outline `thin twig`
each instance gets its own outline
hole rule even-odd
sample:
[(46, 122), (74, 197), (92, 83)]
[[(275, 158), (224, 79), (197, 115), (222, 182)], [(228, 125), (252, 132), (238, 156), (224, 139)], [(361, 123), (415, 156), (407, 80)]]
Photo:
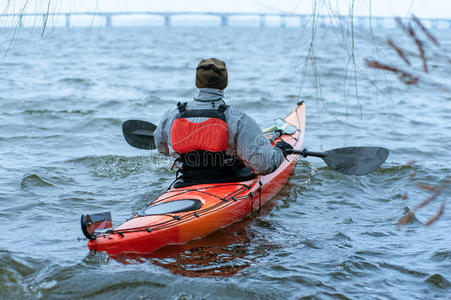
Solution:
[(49, 15), (51, 0), (48, 0), (47, 6), (47, 10), (45, 15), (45, 19), (43, 23), (43, 28), (41, 33), (41, 37), (43, 37), (44, 34), (46, 29)]
[(405, 55), (403, 50), (401, 48), (394, 44), (394, 42), (390, 39), (388, 39), (387, 44), (395, 50), (400, 57), (404, 60), (406, 64), (410, 66), (411, 64), (410, 62)]
[(412, 171), (409, 176), (409, 181), (413, 181), (416, 175), (417, 169), (418, 169), (417, 166), (416, 166), (414, 161), (411, 161), (406, 164), (412, 167)]
[(443, 215), (445, 206), (445, 201), (443, 201), (437, 214), (428, 220), (425, 224), (425, 226), (428, 226), (434, 223), (435, 222)]
[[(414, 207), (411, 211), (398, 222), (398, 225), (404, 225), (411, 221), (416, 211), (421, 208), (427, 205), (434, 200), (450, 185), (451, 181), (450, 179), (444, 181), (441, 185), (434, 188), (430, 188), (430, 186), (426, 186), (416, 185), (419, 186), (424, 187), (428, 187), (427, 190), (431, 191), (435, 192), (428, 198)], [(438, 220), (441, 215), (443, 214), (445, 205), (445, 202), (443, 201), (441, 206), (437, 214), (427, 221), (425, 225), (428, 226)]]
[(380, 69), (395, 73), (399, 75), (399, 79), (404, 83), (408, 85), (414, 85), (418, 83), (419, 79), (419, 78), (410, 73), (409, 73), (398, 68), (383, 64), (375, 60), (369, 61), (371, 60), (364, 59), (365, 62), (368, 67), (375, 69)]
[(351, 51), (352, 49), (351, 56), (354, 74), (354, 87), (356, 99), (359, 106), (360, 114), (360, 118), (363, 119), (363, 115), (362, 108), (359, 98), (358, 87), (357, 74), (356, 70), (357, 68), (355, 56), (355, 46), (354, 25), (354, 12), (355, 0), (352, 0), (350, 16), (351, 20)]
[(416, 186), (421, 189), (426, 190), (432, 192), (436, 191), (437, 189), (437, 187), (435, 186), (423, 184), (417, 184)]
[(440, 45), (438, 41), (424, 26), (418, 18), (414, 15), (412, 15), (412, 19), (419, 27), (423, 32), (436, 46), (440, 47)]
[(395, 21), (399, 28), (400, 27), (403, 31), (407, 32), (407, 29), (405, 25), (401, 19), (400, 17), (395, 17)]
[(408, 31), (407, 29), (408, 34), (415, 42), (417, 46), (419, 51), (420, 57), (422, 59), (424, 72), (428, 73), (428, 68), (424, 50), (423, 43), (416, 35), (410, 23), (409, 22)]

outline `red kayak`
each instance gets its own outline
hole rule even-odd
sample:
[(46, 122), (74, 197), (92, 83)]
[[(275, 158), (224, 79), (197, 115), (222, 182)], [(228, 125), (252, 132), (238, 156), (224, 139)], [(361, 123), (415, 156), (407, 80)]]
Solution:
[[(246, 181), (202, 184), (179, 188), (172, 188), (160, 196), (147, 207), (144, 214), (137, 215), (112, 230), (102, 233), (96, 233), (88, 243), (89, 250), (104, 251), (110, 254), (129, 253), (149, 253), (167, 245), (183, 244), (206, 236), (219, 229), (245, 218), (254, 212), (259, 211), (264, 204), (277, 194), (286, 183), (294, 168), (299, 155), (291, 154), (275, 172)], [(275, 132), (283, 132), (281, 136), (274, 135), (273, 145), (281, 140), (291, 144), (296, 150), (300, 150), (303, 144), (305, 124), (305, 107), (302, 101), (286, 118), (279, 120), (280, 124), (265, 131), (269, 136)], [(291, 130), (283, 130), (290, 126)]]

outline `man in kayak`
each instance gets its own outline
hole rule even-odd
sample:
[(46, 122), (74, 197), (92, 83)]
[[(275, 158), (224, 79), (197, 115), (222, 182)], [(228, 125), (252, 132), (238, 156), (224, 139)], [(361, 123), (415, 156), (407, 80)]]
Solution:
[(228, 76), (226, 66), (224, 62), (216, 58), (202, 59), (196, 69), (195, 85), (198, 89), (194, 99), (186, 103), (178, 103), (177, 107), (165, 113), (160, 122), (154, 134), (157, 149), (161, 154), (173, 156), (176, 160), (174, 166), (182, 172), (181, 178), (184, 182), (178, 186), (184, 186), (196, 183), (221, 182), (230, 181), (237, 178), (241, 180), (250, 179), (258, 175), (268, 174), (276, 170), (284, 160), (287, 149), (292, 149), (291, 145), (285, 142), (279, 142), (273, 147), (256, 122), (247, 115), (226, 105), (224, 101), (224, 91), (228, 83)]

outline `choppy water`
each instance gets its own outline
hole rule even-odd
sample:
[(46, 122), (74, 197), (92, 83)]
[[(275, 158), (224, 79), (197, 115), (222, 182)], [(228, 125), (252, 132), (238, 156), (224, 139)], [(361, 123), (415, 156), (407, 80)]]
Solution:
[[(319, 100), (312, 65), (305, 65), (311, 34), (310, 29), (248, 28), (91, 28), (49, 29), (42, 39), (38, 29), (4, 30), (0, 32), (2, 61), (0, 68), (0, 299), (43, 298), (212, 299), (242, 298), (259, 299), (416, 299), (449, 298), (451, 290), (451, 215), (449, 206), (436, 224), (425, 228), (424, 223), (438, 211), (441, 201), (449, 199), (451, 193), (448, 188), (432, 203), (419, 211), (411, 223), (401, 229), (395, 224), (413, 207), (432, 195), (415, 184), (437, 185), (450, 174), (451, 146), (451, 96), (428, 86), (403, 86), (395, 77), (366, 69), (362, 64), (363, 57), (397, 60), (392, 50), (381, 47), (376, 51), (371, 40), (356, 38), (359, 103), (355, 99), (353, 72), (343, 47), (349, 46), (337, 31), (319, 30), (314, 46), (323, 100)], [(324, 150), (345, 146), (385, 146), (392, 152), (383, 168), (368, 176), (358, 177), (335, 173), (313, 158), (300, 160), (289, 182), (259, 216), (254, 216), (199, 241), (180, 247), (167, 248), (151, 256), (111, 258), (104, 254), (90, 255), (78, 223), (81, 214), (111, 210), (116, 226), (165, 190), (172, 180), (171, 161), (155, 153), (130, 148), (121, 136), (121, 123), (128, 119), (142, 119), (157, 122), (162, 113), (180, 100), (192, 97), (195, 66), (200, 59), (212, 56), (225, 59), (229, 69), (228, 103), (250, 114), (263, 126), (291, 111), (299, 99), (306, 100), (307, 130), (304, 145), (311, 150)], [(449, 65), (437, 63), (431, 66), (434, 76), (449, 78)], [(441, 30), (437, 35), (448, 52), (451, 46), (450, 31)], [(409, 44), (399, 31), (378, 32), (383, 37), (390, 35)], [(414, 181), (410, 181), (411, 161), (415, 161), (417, 168)]]

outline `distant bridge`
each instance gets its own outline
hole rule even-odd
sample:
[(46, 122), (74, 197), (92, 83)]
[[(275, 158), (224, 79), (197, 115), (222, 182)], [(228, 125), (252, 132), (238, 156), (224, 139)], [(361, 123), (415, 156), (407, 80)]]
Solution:
[[(211, 16), (218, 17), (223, 27), (229, 26), (229, 19), (235, 17), (255, 17), (259, 19), (260, 27), (266, 27), (266, 17), (280, 17), (280, 27), (287, 27), (287, 19), (291, 19), (298, 18), (300, 22), (300, 26), (305, 26), (314, 16), (307, 14), (277, 13), (263, 13), (241, 12), (147, 12), (143, 12), (61, 12), (39, 13), (7, 14), (0, 14), (0, 17), (12, 17), (17, 18), (17, 26), (22, 27), (24, 17), (42, 17), (43, 27), (49, 17), (60, 16), (64, 16), (66, 21), (65, 23), (66, 27), (71, 27), (71, 16), (84, 16), (101, 17), (105, 18), (105, 26), (109, 27), (113, 26), (112, 19), (117, 16), (159, 16), (163, 18), (165, 27), (171, 27), (171, 18), (178, 16)], [(387, 24), (393, 24), (393, 17), (382, 17), (354, 16), (354, 25), (362, 27), (369, 27), (370, 21), (372, 25), (380, 28), (384, 28), (388, 26)], [(350, 16), (316, 15), (315, 18), (318, 24), (323, 26), (336, 25), (343, 21), (350, 20)], [(427, 27), (434, 28), (446, 27), (451, 29), (451, 19), (443, 19), (421, 18), (421, 20)]]

